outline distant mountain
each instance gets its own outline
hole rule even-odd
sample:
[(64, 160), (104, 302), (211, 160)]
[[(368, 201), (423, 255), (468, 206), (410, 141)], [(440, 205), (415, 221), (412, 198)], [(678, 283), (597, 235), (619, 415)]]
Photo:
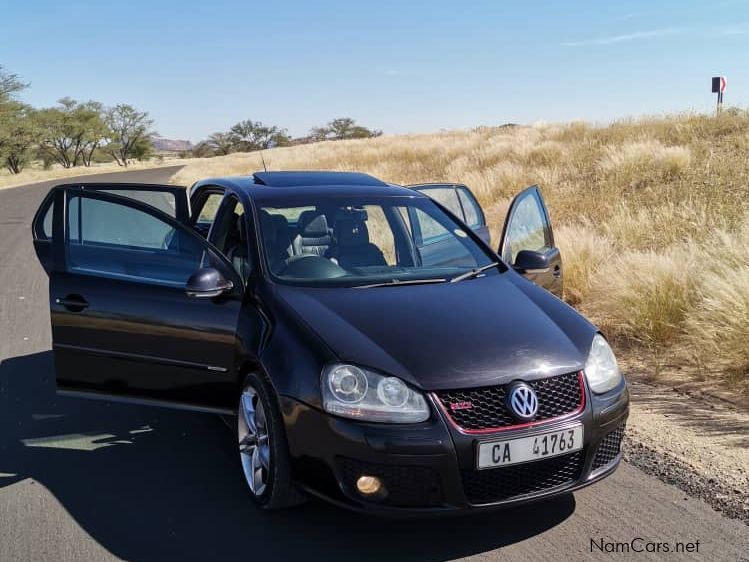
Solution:
[(175, 152), (188, 151), (193, 148), (193, 144), (188, 140), (167, 139), (167, 138), (155, 136), (151, 138), (154, 148), (157, 152)]

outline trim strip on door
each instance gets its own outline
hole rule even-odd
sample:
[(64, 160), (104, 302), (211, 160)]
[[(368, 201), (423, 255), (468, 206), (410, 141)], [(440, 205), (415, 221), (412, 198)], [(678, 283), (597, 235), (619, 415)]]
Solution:
[(223, 367), (193, 362), (146, 355), (123, 352), (65, 344), (53, 344), (53, 349), (58, 349), (104, 356), (135, 361), (140, 361), (173, 366), (177, 366), (225, 373), (228, 369)]

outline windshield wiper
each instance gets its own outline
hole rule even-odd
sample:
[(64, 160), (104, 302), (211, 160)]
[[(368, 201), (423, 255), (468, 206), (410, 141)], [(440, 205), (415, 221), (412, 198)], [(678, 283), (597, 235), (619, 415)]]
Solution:
[(454, 277), (450, 279), (450, 282), (453, 283), (461, 281), (467, 279), (475, 277), (487, 270), (500, 265), (500, 262), (493, 262), (489, 264), (472, 270)]
[(403, 285), (428, 284), (429, 283), (442, 283), (448, 280), (444, 278), (429, 278), (425, 279), (407, 279), (405, 280), (393, 279), (389, 281), (365, 285), (359, 285), (354, 288), (361, 288), (359, 289), (381, 287)]

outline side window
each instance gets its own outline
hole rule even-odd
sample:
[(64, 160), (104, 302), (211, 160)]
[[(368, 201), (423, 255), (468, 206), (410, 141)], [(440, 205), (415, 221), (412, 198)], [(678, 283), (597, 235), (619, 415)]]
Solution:
[(512, 213), (508, 226), (503, 253), (503, 259), (513, 264), (517, 255), (521, 250), (544, 251), (550, 247), (549, 227), (546, 216), (536, 193), (532, 191), (518, 201)]
[(206, 251), (199, 237), (148, 213), (124, 204), (100, 199), (84, 194), (69, 198), (67, 223), (68, 229), (67, 253), (68, 269), (73, 272), (179, 287), (183, 287), (191, 274), (204, 265), (216, 265), (216, 261)]
[(70, 199), (69, 205), (68, 224), (69, 240), (84, 245), (103, 244), (125, 246), (142, 249), (165, 249), (174, 230), (171, 226), (150, 215), (139, 210), (114, 203), (86, 197), (76, 196)]
[(52, 239), (52, 225), (54, 210), (54, 201), (52, 201), (47, 210), (44, 216), (42, 224), (42, 231), (45, 239), (50, 240)]
[[(174, 193), (166, 191), (139, 190), (131, 189), (96, 189), (100, 192), (109, 193), (139, 201), (152, 206), (173, 217), (176, 217), (176, 201)], [(53, 200), (45, 212), (42, 224), (42, 233), (45, 239), (52, 240), (52, 223), (54, 211), (54, 202)], [(77, 212), (76, 208), (73, 212)]]
[(215, 192), (209, 193), (200, 201), (197, 204), (199, 208), (193, 209), (194, 223), (195, 228), (206, 238), (214, 221), (224, 195), (222, 192)]
[(124, 190), (112, 189), (98, 189), (98, 191), (109, 193), (121, 196), (145, 203), (152, 206), (173, 217), (176, 217), (176, 201), (174, 193), (166, 191), (160, 191), (129, 189)]
[[(461, 243), (459, 237), (454, 235), (443, 225), (420, 209), (414, 209), (413, 217), (415, 224), (421, 232), (422, 242), (417, 247), (421, 256), (421, 264), (425, 267), (443, 267), (456, 266), (475, 267), (477, 263), (476, 259)], [(462, 232), (463, 237), (468, 236)]]
[(465, 217), (465, 222), (468, 226), (472, 227), (483, 226), (482, 214), (477, 202), (472, 194), (464, 188), (458, 188), (457, 190), (463, 209)]
[(215, 226), (211, 232), (211, 241), (232, 264), (234, 268), (245, 282), (252, 271), (248, 248), (248, 238), (245, 213), (243, 205), (233, 196), (229, 196), (217, 219)]
[(393, 233), (389, 223), (381, 206), (369, 205), (364, 207), (367, 214), (367, 220), (366, 222), (370, 240), (383, 254), (387, 265), (396, 265), (396, 256), (395, 243)]
[(446, 228), (420, 209), (415, 209), (414, 220), (418, 223), (421, 234), (421, 245), (427, 245), (450, 236), (450, 234)]
[(454, 215), (463, 220), (463, 214), (459, 200), (455, 188), (451, 186), (447, 187), (443, 187), (426, 189), (422, 192), (424, 193), (451, 211)]

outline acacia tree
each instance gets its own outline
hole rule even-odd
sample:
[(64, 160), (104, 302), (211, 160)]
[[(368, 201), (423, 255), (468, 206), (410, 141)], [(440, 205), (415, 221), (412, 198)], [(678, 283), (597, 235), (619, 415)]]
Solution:
[(0, 113), (0, 162), (13, 174), (19, 174), (27, 162), (32, 148), (38, 141), (38, 130), (35, 123), (33, 109), (26, 105), (19, 103), (6, 103)]
[(234, 125), (229, 132), (233, 139), (234, 150), (244, 152), (261, 150), (277, 146), (283, 146), (289, 143), (289, 137), (286, 130), (275, 126), (265, 126), (262, 122), (249, 120), (244, 120)]
[(0, 103), (4, 103), (14, 99), (16, 94), (28, 87), (28, 83), (22, 82), (17, 75), (6, 71), (2, 65), (0, 65)]
[(17, 75), (9, 73), (0, 66), (0, 165), (4, 165), (12, 173), (20, 173), (25, 163), (31, 148), (36, 141), (36, 130), (33, 124), (31, 108), (16, 100), (16, 95), (29, 85), (20, 81)]
[(151, 129), (153, 122), (149, 117), (147, 112), (141, 112), (127, 104), (120, 104), (106, 110), (104, 114), (104, 120), (108, 129), (107, 138), (108, 142), (104, 148), (115, 160), (121, 166), (126, 167), (132, 158), (143, 158), (152, 148), (151, 137), (156, 134)]
[(66, 97), (59, 100), (59, 107), (49, 108), (41, 110), (37, 113), (37, 121), (41, 135), (40, 150), (52, 159), (66, 168), (79, 165), (90, 166), (92, 157), (108, 130), (101, 116), (102, 104), (93, 101), (81, 102)]
[(205, 143), (210, 149), (214, 155), (227, 155), (234, 151), (238, 139), (231, 133), (225, 133), (217, 132), (209, 136)]
[(311, 128), (310, 137), (314, 140), (318, 141), (327, 140), (338, 140), (376, 137), (381, 135), (382, 131), (377, 130), (358, 125), (354, 119), (347, 117), (333, 119), (326, 126)]

